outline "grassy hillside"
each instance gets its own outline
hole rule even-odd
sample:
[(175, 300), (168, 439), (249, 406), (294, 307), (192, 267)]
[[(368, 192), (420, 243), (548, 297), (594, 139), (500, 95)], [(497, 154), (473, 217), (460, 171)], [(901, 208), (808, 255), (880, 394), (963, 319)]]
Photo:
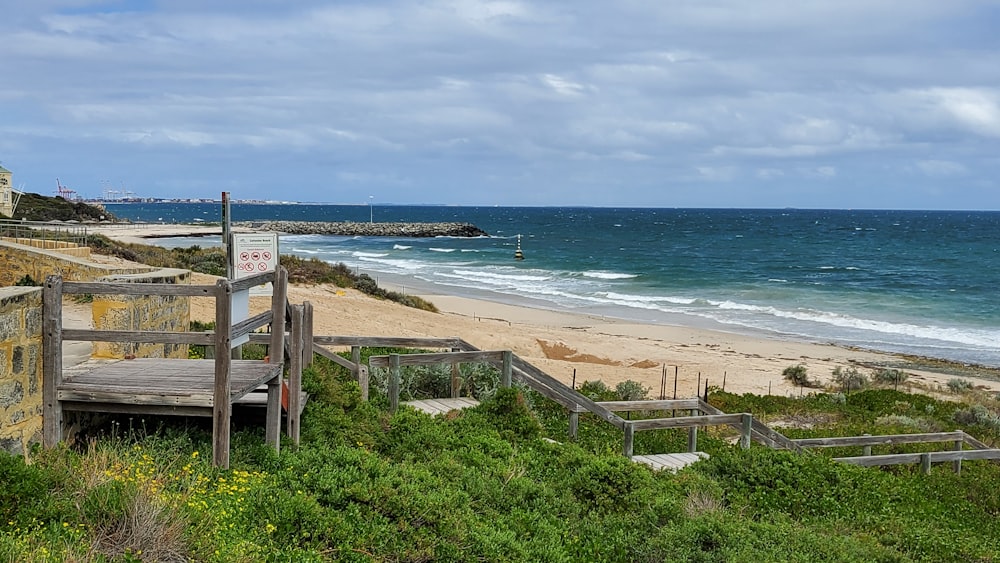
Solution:
[[(700, 433), (699, 447), (713, 457), (676, 474), (655, 473), (620, 456), (622, 432), (584, 415), (577, 443), (566, 441), (566, 413), (534, 393), (496, 389), (497, 373), (481, 367), (466, 374), (486, 401), (475, 409), (434, 418), (404, 408), (392, 416), (385, 411), (384, 376), (373, 374), (373, 402), (361, 402), (359, 389), (343, 369), (321, 358), (304, 376), (311, 397), (303, 417), (301, 448), (286, 443), (280, 455), (265, 447), (258, 422), (243, 426), (235, 436), (231, 471), (211, 469), (209, 425), (165, 419), (110, 418), (76, 448), (33, 452), (27, 465), (21, 458), (0, 456), (0, 519), (0, 559), (10, 560), (403, 561), (987, 561), (1000, 559), (1000, 468), (991, 462), (965, 462), (961, 476), (940, 464), (926, 477), (916, 468), (866, 469), (832, 462), (825, 455), (798, 455), (755, 447), (744, 451), (729, 444), (734, 436), (722, 428)], [(998, 438), (991, 419), (963, 417), (973, 406), (873, 388), (849, 395), (817, 393), (800, 399), (715, 394), (711, 402), (730, 412), (750, 411), (765, 419), (799, 423), (796, 436), (869, 433), (962, 428), (991, 442)], [(684, 451), (686, 432), (657, 430), (636, 435), (636, 453)], [(450, 371), (425, 369), (407, 375), (410, 393), (419, 394), (450, 378)], [(620, 396), (616, 391), (588, 381), (582, 391), (600, 400)], [(964, 394), (980, 407), (996, 412), (995, 398)]]
[(25, 219), (29, 221), (78, 221), (82, 222), (106, 220), (115, 220), (114, 215), (109, 212), (85, 203), (68, 201), (61, 197), (52, 197), (31, 193), (26, 193), (21, 196), (13, 218), (17, 220)]

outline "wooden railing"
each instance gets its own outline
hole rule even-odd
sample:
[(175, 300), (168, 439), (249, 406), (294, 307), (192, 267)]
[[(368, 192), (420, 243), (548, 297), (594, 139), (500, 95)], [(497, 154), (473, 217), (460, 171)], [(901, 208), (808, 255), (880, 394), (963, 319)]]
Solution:
[[(791, 439), (769, 427), (748, 413), (727, 414), (699, 398), (662, 400), (596, 402), (564, 384), (516, 355), (506, 352), (510, 358), (510, 379), (522, 382), (530, 388), (567, 409), (569, 413), (569, 436), (576, 438), (580, 413), (588, 412), (624, 431), (623, 454), (632, 457), (635, 431), (688, 428), (688, 452), (696, 452), (698, 428), (724, 424), (738, 430), (740, 446), (748, 448), (753, 440), (773, 449), (784, 449), (800, 453), (810, 448), (857, 446), (865, 446), (865, 455), (856, 457), (837, 457), (833, 460), (864, 466), (921, 463), (926, 473), (931, 463), (953, 461), (955, 471), (959, 471), (962, 459), (1000, 459), (1000, 449), (993, 449), (964, 432), (835, 438)], [(352, 371), (361, 385), (363, 397), (368, 398), (368, 369), (361, 361), (361, 347), (384, 347), (448, 349), (452, 352), (374, 356), (370, 360), (372, 367), (389, 367), (394, 374), (390, 380), (390, 404), (393, 411), (398, 405), (399, 381), (398, 370), (400, 366), (485, 361), (496, 364), (498, 352), (484, 352), (460, 338), (404, 338), (315, 336), (313, 350)], [(953, 442), (954, 449), (949, 451), (903, 454), (871, 455), (871, 446), (931, 442)], [(616, 412), (669, 411), (689, 411), (687, 415), (626, 421)], [(346, 359), (322, 346), (351, 346), (351, 360)], [(457, 393), (457, 375), (453, 375), (452, 394)]]
[(485, 363), (493, 365), (501, 369), (501, 387), (510, 387), (512, 383), (512, 351), (476, 351), (433, 353), (397, 354), (374, 356), (369, 357), (369, 363), (370, 367), (389, 368), (388, 393), (391, 413), (398, 409), (400, 394), (401, 366), (425, 366), (446, 364), (452, 366), (451, 389), (451, 395), (454, 399), (459, 396), (461, 383), (458, 367), (464, 363)]
[[(799, 446), (805, 448), (863, 447), (863, 456), (834, 457), (836, 461), (867, 467), (919, 463), (923, 472), (929, 474), (932, 463), (952, 461), (954, 473), (960, 473), (962, 460), (985, 459), (1000, 460), (1000, 449), (992, 448), (960, 430), (950, 432), (907, 434), (893, 435), (814, 438), (792, 440)], [(872, 447), (877, 446), (908, 444), (931, 444), (934, 443), (952, 443), (952, 451), (944, 451), (872, 455)], [(964, 449), (966, 445), (973, 449)]]
[[(63, 281), (60, 276), (48, 276), (43, 291), (43, 401), (49, 414), (43, 421), (43, 442), (51, 447), (61, 435), (62, 413), (57, 393), (62, 381), (62, 341), (67, 340), (76, 341), (187, 344), (214, 346), (213, 436), (213, 462), (218, 466), (229, 467), (229, 428), (232, 406), (230, 399), (230, 376), (233, 342), (259, 328), (271, 324), (272, 331), (268, 338), (270, 363), (281, 364), (284, 356), (284, 324), (287, 295), (287, 271), (281, 268), (276, 272), (264, 273), (238, 280), (221, 279), (214, 285), (190, 285), (155, 283), (91, 282)], [(215, 299), (215, 330), (208, 332), (186, 332), (68, 329), (62, 328), (62, 297), (66, 294), (197, 297), (210, 297)], [(273, 283), (272, 309), (234, 324), (232, 320), (232, 294), (269, 282)], [(277, 448), (280, 440), (280, 409), (267, 408), (266, 442)], [(277, 382), (277, 396), (280, 401), (280, 382)], [(269, 388), (269, 403), (275, 392)]]

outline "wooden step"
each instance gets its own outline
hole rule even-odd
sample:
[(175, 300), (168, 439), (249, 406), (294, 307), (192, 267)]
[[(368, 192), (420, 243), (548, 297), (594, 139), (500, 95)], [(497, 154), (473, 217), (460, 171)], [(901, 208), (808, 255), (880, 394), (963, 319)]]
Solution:
[(654, 454), (644, 455), (636, 455), (631, 458), (634, 462), (646, 464), (656, 471), (667, 470), (674, 472), (703, 459), (709, 458), (708, 454), (704, 452), (695, 452), (691, 453)]
[(445, 414), (453, 410), (459, 410), (476, 406), (480, 403), (475, 399), (470, 397), (430, 399), (403, 402), (401, 404), (410, 406), (416, 409), (431, 415)]

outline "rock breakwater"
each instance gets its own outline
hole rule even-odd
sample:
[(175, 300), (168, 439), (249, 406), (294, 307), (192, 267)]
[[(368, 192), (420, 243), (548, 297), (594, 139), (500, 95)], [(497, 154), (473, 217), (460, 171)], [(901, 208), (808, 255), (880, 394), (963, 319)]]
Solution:
[(472, 224), (448, 222), (444, 223), (413, 223), (403, 222), (381, 223), (346, 222), (275, 221), (245, 221), (243, 222), (234, 222), (233, 226), (291, 234), (316, 234), (350, 236), (436, 237), (441, 236), (468, 237), (489, 236), (486, 232)]

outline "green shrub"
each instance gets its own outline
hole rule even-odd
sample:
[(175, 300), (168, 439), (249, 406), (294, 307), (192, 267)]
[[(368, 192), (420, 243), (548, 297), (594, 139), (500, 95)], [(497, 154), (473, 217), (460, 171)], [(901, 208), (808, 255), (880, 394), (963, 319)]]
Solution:
[(652, 387), (647, 387), (636, 381), (632, 380), (627, 380), (621, 382), (616, 385), (615, 390), (619, 400), (626, 401), (634, 401), (647, 399), (649, 391), (651, 391)]
[(975, 405), (970, 407), (959, 410), (954, 413), (954, 420), (959, 423), (965, 425), (978, 425), (993, 431), (1000, 431), (1000, 415), (983, 405)]
[(853, 390), (859, 390), (865, 388), (869, 383), (869, 379), (855, 367), (850, 367), (846, 369), (837, 366), (832, 373), (833, 380), (846, 394)]
[(795, 385), (804, 387), (812, 385), (812, 381), (809, 379), (806, 366), (799, 364), (793, 366), (789, 366), (784, 369), (782, 373), (783, 377)]
[(574, 470), (570, 483), (570, 487), (575, 497), (585, 504), (588, 508), (603, 511), (629, 511), (634, 510), (647, 499), (642, 498), (641, 491), (649, 486), (651, 479), (650, 472), (643, 467), (622, 456), (604, 456), (592, 458)]
[(529, 408), (524, 395), (521, 391), (515, 388), (499, 388), (493, 396), (479, 405), (476, 409), (482, 414), (504, 435), (511, 436), (515, 439), (526, 439), (538, 437), (542, 429), (541, 425)]
[(904, 382), (908, 379), (909, 374), (899, 369), (878, 369), (873, 372), (873, 377), (876, 382), (883, 384), (888, 384), (897, 385)]
[(15, 286), (36, 287), (41, 286), (42, 284), (33, 279), (30, 274), (26, 274), (14, 283)]
[(953, 393), (958, 394), (971, 390), (973, 386), (971, 381), (960, 378), (952, 378), (947, 382), (947, 386), (949, 390)]
[(602, 380), (588, 381), (583, 382), (579, 387), (578, 391), (582, 394), (595, 401), (610, 401), (619, 399), (617, 393), (608, 387)]

